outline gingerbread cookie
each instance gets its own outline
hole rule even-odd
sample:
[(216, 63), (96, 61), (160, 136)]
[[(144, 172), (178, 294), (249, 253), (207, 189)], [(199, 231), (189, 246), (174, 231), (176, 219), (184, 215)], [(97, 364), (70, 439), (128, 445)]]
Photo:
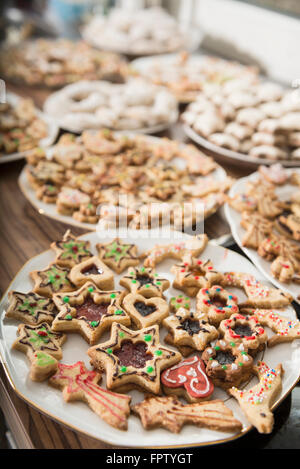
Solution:
[(130, 413), (130, 409), (129, 405), (131, 400), (130, 396), (113, 393), (102, 388), (98, 384), (101, 378), (101, 373), (94, 371), (89, 371), (85, 366), (83, 362), (78, 362), (73, 365), (58, 364), (58, 370), (56, 374), (49, 379), (49, 384), (62, 390), (63, 392), (63, 397), (66, 402), (79, 401), (83, 401), (87, 403), (92, 410), (108, 424), (120, 430), (127, 430), (128, 426), (127, 420)]
[(62, 267), (66, 267), (71, 268), (75, 265), (80, 263), (92, 257), (92, 253), (90, 251), (90, 242), (81, 240), (72, 235), (69, 229), (63, 237), (62, 241), (56, 241), (51, 244), (51, 248), (55, 250), (56, 256), (55, 263)]
[(51, 263), (46, 269), (39, 271), (34, 271), (30, 272), (30, 276), (34, 283), (34, 287), (33, 291), (39, 295), (47, 297), (52, 299), (52, 295), (61, 292), (68, 292), (74, 290), (74, 286), (70, 280), (69, 275), (69, 269), (61, 267), (55, 263)]
[(94, 256), (76, 265), (71, 269), (70, 274), (70, 279), (73, 284), (79, 287), (88, 282), (94, 283), (99, 289), (104, 290), (114, 290), (114, 276), (112, 271), (96, 256)]
[(166, 318), (169, 314), (169, 307), (167, 302), (163, 299), (159, 297), (154, 297), (147, 299), (143, 296), (138, 294), (131, 294), (126, 295), (123, 301), (123, 307), (130, 317), (135, 326), (139, 329), (144, 328), (151, 326), (155, 324), (160, 324), (164, 318)]
[(238, 386), (247, 381), (251, 375), (253, 366), (253, 358), (247, 353), (243, 344), (237, 344), (233, 341), (229, 342), (220, 339), (216, 344), (205, 349), (202, 355), (202, 358), (206, 365), (206, 373), (213, 381), (215, 385), (224, 389), (227, 389), (233, 386)]
[(222, 320), (228, 318), (233, 314), (239, 311), (237, 304), (238, 300), (236, 296), (217, 285), (212, 286), (214, 287), (207, 288), (203, 288), (198, 292), (197, 297), (197, 304), (196, 308), (198, 312), (206, 315), (210, 323), (216, 326), (218, 326)]
[(88, 353), (95, 368), (107, 371), (106, 372), (107, 389), (117, 389), (123, 393), (133, 388), (141, 389), (157, 395), (160, 391), (160, 374), (162, 370), (180, 361), (181, 357), (180, 353), (173, 351), (159, 344), (159, 326), (153, 326), (136, 331), (130, 330), (120, 324), (115, 323), (112, 325), (111, 338), (107, 342), (97, 345), (89, 349)]
[(204, 362), (197, 356), (193, 356), (166, 370), (164, 370), (161, 376), (161, 380), (164, 392), (167, 394), (182, 396), (189, 402), (199, 402), (203, 400), (208, 400), (211, 396), (214, 390), (213, 384), (206, 374)]
[(254, 370), (260, 382), (249, 390), (240, 390), (234, 387), (229, 390), (229, 393), (238, 400), (240, 406), (246, 415), (251, 424), (261, 433), (271, 433), (274, 423), (274, 417), (271, 408), (276, 398), (280, 394), (282, 387), (282, 381), (283, 369), (280, 363), (276, 368), (270, 368), (263, 362), (258, 362), (258, 366), (254, 367)]
[(217, 400), (183, 405), (176, 396), (170, 396), (168, 397), (148, 397), (142, 402), (132, 407), (133, 412), (140, 417), (142, 424), (145, 429), (150, 429), (163, 427), (174, 433), (179, 433), (185, 424), (191, 424), (200, 427), (218, 431), (235, 433), (242, 429), (242, 424), (234, 418), (232, 411), (227, 407), (222, 400)]
[(207, 322), (206, 317), (200, 314), (185, 310), (184, 308), (180, 308), (174, 315), (170, 316), (163, 321), (163, 325), (168, 329), (169, 333), (165, 338), (165, 341), (171, 345), (178, 347), (182, 354), (185, 356), (189, 355), (193, 350), (204, 350), (207, 344), (218, 337), (218, 333), (215, 327), (211, 325)]
[(53, 331), (79, 331), (88, 343), (95, 344), (104, 332), (111, 327), (112, 322), (117, 322), (121, 324), (130, 325), (130, 318), (126, 312), (122, 309), (121, 304), (124, 293), (119, 291), (112, 291), (108, 292), (99, 290), (91, 281), (82, 286), (79, 290), (63, 295), (60, 294), (54, 295), (53, 299), (59, 311), (59, 312), (52, 324)]
[(103, 244), (100, 243), (96, 245), (100, 259), (108, 266), (112, 269), (119, 274), (123, 272), (127, 268), (131, 266), (137, 266), (140, 262), (137, 256), (137, 249), (136, 245), (123, 243), (120, 239), (116, 238), (115, 240), (109, 243)]
[(33, 325), (37, 325), (44, 322), (51, 324), (58, 312), (58, 311), (53, 301), (49, 298), (42, 297), (32, 292), (24, 293), (14, 291), (10, 291), (8, 295), (9, 299), (9, 305), (5, 316), (9, 318), (14, 318), (25, 324)]
[(138, 294), (144, 296), (145, 298), (158, 297), (163, 297), (163, 292), (169, 288), (170, 284), (168, 280), (159, 276), (153, 269), (149, 268), (142, 267), (138, 268), (133, 267), (129, 267), (127, 275), (121, 278), (120, 284), (133, 294)]
[(159, 263), (166, 259), (170, 259), (182, 260), (188, 257), (198, 257), (204, 250), (207, 244), (208, 240), (207, 235), (203, 234), (184, 241), (167, 245), (156, 246), (152, 249), (144, 254), (145, 258), (144, 262), (144, 266), (153, 268)]
[(256, 316), (244, 316), (240, 314), (234, 314), (228, 319), (224, 320), (220, 323), (219, 330), (225, 341), (232, 342), (243, 345), (245, 349), (254, 356), (259, 350), (261, 350), (268, 339), (267, 334)]
[(42, 381), (49, 377), (53, 373), (57, 370), (57, 360), (61, 360), (62, 356), (61, 345), (65, 342), (66, 338), (65, 334), (53, 332), (48, 323), (44, 323), (34, 326), (20, 324), (17, 333), (18, 337), (16, 341), (13, 343), (12, 348), (20, 351), (26, 354), (31, 363), (30, 372), (30, 378), (34, 381)]
[(179, 295), (175, 297), (171, 297), (171, 298), (169, 302), (170, 311), (174, 313), (175, 313), (179, 310), (177, 309), (183, 308), (187, 310), (190, 310), (191, 308), (191, 301), (189, 297), (187, 296), (181, 295)]

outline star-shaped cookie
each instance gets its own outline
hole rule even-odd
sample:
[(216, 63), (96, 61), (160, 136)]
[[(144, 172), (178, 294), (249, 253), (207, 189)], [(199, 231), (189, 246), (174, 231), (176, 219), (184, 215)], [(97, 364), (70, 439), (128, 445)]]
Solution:
[(9, 294), (9, 306), (6, 312), (6, 317), (11, 318), (15, 318), (25, 324), (36, 325), (46, 322), (51, 324), (58, 312), (54, 302), (50, 299), (38, 295), (33, 292), (25, 293), (11, 291)]
[(62, 240), (51, 243), (51, 247), (56, 253), (56, 257), (55, 262), (58, 266), (71, 268), (75, 265), (80, 263), (89, 258), (92, 257), (92, 253), (90, 251), (90, 242), (81, 240), (77, 238), (68, 230), (63, 237)]
[(33, 291), (38, 294), (45, 297), (52, 298), (53, 294), (60, 292), (68, 292), (74, 290), (74, 286), (71, 282), (69, 276), (69, 269), (61, 267), (54, 263), (51, 263), (47, 268), (43, 270), (39, 270), (30, 272), (30, 276), (34, 282), (34, 286)]
[(140, 267), (141, 268), (134, 267), (130, 267), (126, 275), (120, 279), (120, 284), (133, 294), (138, 294), (143, 296), (147, 298), (156, 297), (163, 297), (163, 293), (170, 285), (169, 281), (165, 278), (161, 278), (154, 270), (150, 268)]
[(159, 328), (157, 325), (142, 329), (137, 331), (133, 331), (117, 323), (112, 324), (111, 337), (107, 342), (92, 347), (87, 351), (92, 363), (95, 368), (106, 371), (106, 380), (108, 389), (116, 389), (122, 392), (135, 388), (144, 390), (154, 394), (160, 393), (160, 374), (162, 370), (173, 365), (181, 360), (181, 354), (161, 345), (159, 341)]
[(100, 259), (109, 267), (114, 270), (118, 274), (123, 272), (127, 268), (131, 266), (137, 266), (140, 262), (140, 261), (137, 255), (137, 249), (136, 245), (123, 243), (120, 239), (117, 238), (111, 242), (105, 244), (98, 243), (96, 246)]
[(79, 290), (66, 294), (60, 294), (54, 295), (53, 300), (59, 311), (59, 313), (53, 322), (52, 327), (54, 331), (79, 331), (88, 343), (95, 344), (101, 336), (105, 330), (109, 329), (113, 322), (117, 322), (121, 324), (130, 325), (131, 320), (129, 316), (124, 310), (121, 305), (124, 292), (118, 291), (102, 291), (95, 286), (91, 281), (82, 286)]

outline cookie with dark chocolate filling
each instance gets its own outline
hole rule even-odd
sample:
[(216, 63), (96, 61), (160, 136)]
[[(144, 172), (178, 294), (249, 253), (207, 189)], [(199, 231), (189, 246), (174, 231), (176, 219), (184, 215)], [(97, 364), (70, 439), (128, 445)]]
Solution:
[(137, 328), (142, 328), (151, 326), (155, 324), (160, 324), (164, 318), (166, 318), (169, 314), (169, 307), (167, 302), (163, 299), (158, 297), (154, 297), (147, 299), (141, 295), (131, 293), (131, 294), (126, 295), (123, 301), (123, 306), (126, 311)]

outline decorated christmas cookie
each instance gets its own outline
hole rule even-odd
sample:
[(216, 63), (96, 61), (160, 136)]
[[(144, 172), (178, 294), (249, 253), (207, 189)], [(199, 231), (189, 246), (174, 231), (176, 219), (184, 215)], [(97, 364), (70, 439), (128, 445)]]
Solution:
[(191, 301), (189, 297), (184, 295), (179, 295), (175, 297), (173, 297), (171, 298), (169, 304), (171, 312), (173, 312), (173, 313), (178, 311), (178, 309), (183, 308), (187, 310), (190, 310), (191, 308)]
[(142, 402), (133, 406), (132, 411), (140, 417), (142, 424), (145, 429), (164, 428), (174, 433), (179, 433), (185, 424), (195, 425), (199, 427), (218, 431), (235, 433), (242, 429), (242, 424), (234, 418), (232, 411), (227, 407), (222, 400), (216, 400), (191, 404), (187, 405), (183, 405), (176, 396), (171, 396), (167, 397), (148, 397)]
[(87, 403), (92, 410), (108, 424), (120, 430), (127, 430), (127, 420), (130, 413), (130, 403), (131, 397), (119, 394), (113, 393), (104, 389), (97, 384), (101, 378), (101, 374), (95, 371), (89, 371), (85, 366), (83, 362), (78, 362), (73, 365), (58, 364), (58, 370), (56, 374), (50, 378), (49, 383), (53, 386), (62, 390), (65, 402), (79, 401), (83, 401)]
[(217, 285), (209, 288), (204, 288), (199, 291), (197, 295), (197, 304), (196, 308), (199, 313), (203, 313), (207, 316), (210, 323), (216, 326), (218, 326), (222, 320), (228, 318), (233, 314), (238, 312), (237, 300), (236, 296)]
[(42, 297), (32, 292), (27, 293), (23, 293), (12, 291), (9, 294), (9, 304), (5, 317), (14, 318), (25, 324), (33, 325), (37, 325), (43, 322), (51, 324), (58, 312), (54, 303), (51, 299)]
[(108, 389), (117, 389), (121, 392), (125, 392), (133, 388), (138, 388), (157, 395), (160, 391), (160, 375), (162, 370), (180, 361), (181, 357), (180, 353), (174, 351), (161, 345), (159, 341), (159, 326), (153, 326), (136, 331), (130, 330), (120, 324), (114, 323), (112, 326), (111, 337), (107, 342), (94, 346), (88, 350), (88, 354), (94, 367), (98, 369), (106, 371), (106, 380)]
[(63, 237), (62, 241), (56, 241), (51, 244), (51, 248), (55, 250), (56, 256), (55, 263), (62, 267), (66, 267), (71, 268), (75, 265), (80, 263), (92, 257), (90, 250), (90, 242), (81, 240), (77, 238), (71, 234), (70, 230), (68, 230)]
[(124, 293), (119, 291), (110, 291), (108, 292), (99, 290), (91, 281), (82, 286), (79, 290), (65, 294), (60, 294), (54, 295), (53, 299), (59, 312), (52, 324), (53, 331), (79, 331), (88, 343), (95, 344), (104, 332), (111, 327), (112, 322), (117, 322), (121, 324), (130, 325), (130, 318), (121, 306), (121, 304)]
[(189, 402), (198, 402), (204, 400), (208, 400), (212, 395), (214, 388), (213, 384), (206, 374), (204, 362), (197, 356), (193, 356), (166, 370), (162, 373), (161, 378), (163, 389), (166, 394), (173, 394), (184, 397)]
[(97, 244), (97, 248), (100, 259), (108, 266), (112, 269), (117, 273), (121, 273), (127, 268), (131, 266), (136, 266), (141, 262), (137, 256), (137, 247), (133, 244), (129, 244), (123, 243), (120, 239), (116, 238), (115, 240), (109, 243), (103, 244)]
[(120, 284), (133, 294), (139, 294), (147, 298), (156, 297), (162, 297), (165, 290), (169, 288), (170, 284), (168, 280), (159, 276), (153, 269), (149, 268), (142, 267), (138, 268), (130, 267), (126, 275), (120, 280)]
[(71, 269), (70, 274), (70, 279), (75, 286), (79, 287), (86, 283), (90, 281), (94, 283), (99, 289), (104, 290), (114, 290), (114, 276), (112, 271), (96, 256), (94, 256), (76, 265)]
[(227, 389), (233, 386), (239, 386), (247, 381), (250, 377), (253, 370), (253, 358), (246, 352), (243, 344), (237, 344), (233, 341), (227, 342), (223, 340), (219, 340), (216, 344), (205, 349), (202, 355), (202, 358), (206, 364), (206, 372), (213, 381), (215, 385), (225, 389)]
[(31, 363), (30, 374), (30, 378), (35, 381), (42, 381), (46, 379), (57, 370), (57, 366), (58, 362), (62, 357), (61, 345), (65, 342), (66, 338), (65, 334), (53, 332), (48, 323), (42, 323), (42, 324), (35, 326), (20, 324), (17, 332), (18, 336), (17, 340), (13, 343), (12, 348), (20, 351), (26, 354)]
[(29, 274), (34, 282), (34, 288), (33, 290), (36, 294), (50, 298), (52, 298), (52, 295), (61, 292), (68, 292), (74, 290), (74, 286), (70, 280), (69, 275), (69, 269), (61, 267), (54, 263), (49, 265), (46, 269), (39, 271), (34, 271)]
[(282, 381), (283, 369), (280, 363), (276, 368), (270, 368), (265, 362), (258, 362), (258, 366), (254, 367), (254, 370), (258, 377), (259, 381), (255, 386), (248, 390), (240, 390), (234, 387), (229, 390), (230, 394), (237, 399), (241, 408), (244, 412), (252, 425), (261, 433), (271, 433), (274, 423), (274, 417), (271, 411), (272, 406), (276, 398), (280, 394), (282, 387)]
[(123, 306), (125, 310), (129, 315), (132, 321), (138, 329), (139, 329), (151, 326), (155, 324), (160, 324), (164, 318), (166, 318), (169, 314), (169, 307), (167, 302), (163, 299), (158, 297), (154, 297), (147, 299), (141, 295), (137, 294), (129, 294), (125, 296), (123, 302)]
[(225, 341), (232, 342), (243, 345), (247, 351), (254, 355), (261, 349), (268, 339), (267, 334), (256, 316), (244, 316), (240, 314), (233, 314), (229, 319), (223, 320), (220, 324), (219, 330)]
[(179, 348), (183, 355), (185, 356), (189, 354), (194, 350), (203, 351), (207, 344), (218, 337), (218, 333), (215, 327), (209, 324), (205, 318), (201, 314), (190, 312), (181, 307), (174, 315), (170, 316), (163, 321), (163, 325), (168, 329), (169, 333), (165, 338), (166, 342)]

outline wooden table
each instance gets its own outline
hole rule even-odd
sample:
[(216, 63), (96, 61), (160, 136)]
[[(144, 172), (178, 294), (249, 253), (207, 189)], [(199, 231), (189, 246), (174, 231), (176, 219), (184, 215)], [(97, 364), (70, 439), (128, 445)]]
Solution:
[[(24, 165), (24, 160), (0, 166), (0, 259), (0, 292), (2, 296), (12, 279), (27, 260), (47, 249), (53, 240), (61, 239), (68, 226), (41, 215), (36, 211), (24, 197), (19, 188), (17, 181), (21, 170)], [(2, 369), (0, 375), (0, 394), (2, 401), (0, 405), (3, 409), (19, 448), (110, 448), (103, 443), (81, 435), (62, 426), (34, 409), (20, 399), (10, 386)], [(214, 238), (229, 232), (229, 228), (224, 220), (217, 213), (205, 223), (205, 229), (209, 236)], [(37, 106), (41, 107), (47, 93), (41, 90), (23, 91), (15, 87), (8, 88), (23, 95), (33, 97)], [(180, 126), (174, 126), (167, 135), (181, 140), (185, 139)], [(250, 173), (234, 168), (226, 168), (231, 176), (239, 177)], [(82, 230), (72, 227), (72, 232), (77, 235), (83, 234)]]

